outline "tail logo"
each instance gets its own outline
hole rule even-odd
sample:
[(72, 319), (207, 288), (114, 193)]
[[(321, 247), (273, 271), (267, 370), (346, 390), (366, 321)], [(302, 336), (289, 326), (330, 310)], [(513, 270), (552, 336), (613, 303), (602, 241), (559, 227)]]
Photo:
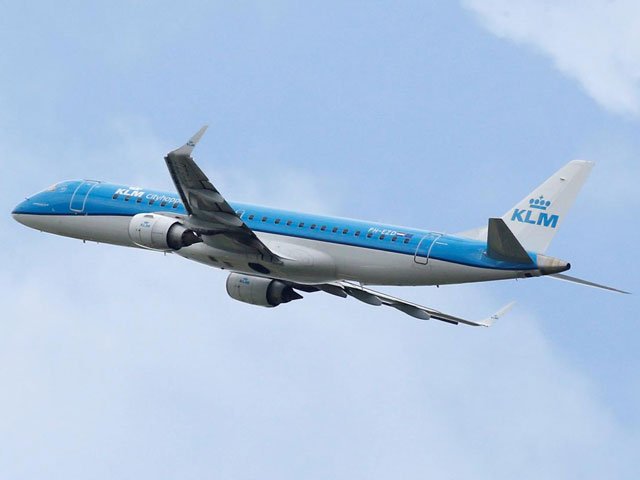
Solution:
[(529, 209), (525, 209), (515, 208), (511, 217), (511, 221), (515, 221), (528, 224), (541, 226), (547, 228), (556, 228), (559, 218), (558, 214), (549, 215), (546, 211), (551, 205), (552, 201), (546, 200), (542, 195), (537, 198), (531, 198), (529, 201)]
[(539, 196), (541, 197), (535, 199), (533, 198), (529, 200), (530, 208), (542, 210), (546, 210), (551, 204), (551, 201), (547, 200), (545, 200), (543, 195)]

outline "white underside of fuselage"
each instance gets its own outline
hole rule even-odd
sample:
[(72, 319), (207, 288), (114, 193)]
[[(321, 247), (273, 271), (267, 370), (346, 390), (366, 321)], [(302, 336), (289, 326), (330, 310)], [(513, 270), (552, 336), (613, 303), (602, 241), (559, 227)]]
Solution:
[[(437, 285), (486, 281), (524, 277), (525, 272), (480, 268), (430, 258), (427, 264), (417, 263), (411, 255), (295, 237), (256, 232), (257, 236), (274, 252), (285, 259), (284, 264), (280, 266), (264, 263), (269, 270), (269, 274), (260, 274), (248, 266), (250, 262), (260, 263), (260, 259), (249, 255), (232, 253), (218, 249), (204, 243), (198, 243), (175, 252), (182, 257), (225, 270), (288, 280), (308, 284), (317, 284), (340, 280), (348, 280), (370, 285)], [(138, 248), (130, 239), (128, 231), (131, 216), (47, 215), (13, 214), (16, 220), (34, 229), (72, 238)]]

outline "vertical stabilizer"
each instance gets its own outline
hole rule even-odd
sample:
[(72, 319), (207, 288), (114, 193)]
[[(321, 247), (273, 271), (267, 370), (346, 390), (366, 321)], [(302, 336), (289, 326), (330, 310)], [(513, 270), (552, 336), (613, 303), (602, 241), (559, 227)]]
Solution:
[(545, 252), (574, 202), (579, 191), (586, 180), (594, 164), (593, 162), (581, 160), (573, 160), (560, 169), (542, 184), (525, 197), (502, 217), (505, 223), (525, 249), (541, 253)]

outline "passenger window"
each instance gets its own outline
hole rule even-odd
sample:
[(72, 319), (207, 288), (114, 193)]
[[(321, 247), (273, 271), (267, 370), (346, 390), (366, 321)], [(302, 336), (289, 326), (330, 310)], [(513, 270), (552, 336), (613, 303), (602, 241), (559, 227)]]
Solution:
[(397, 238), (398, 238), (397, 236), (393, 236), (391, 240), (392, 242), (396, 242)]
[(137, 197), (136, 202), (136, 203), (140, 203), (142, 202), (142, 198), (141, 197)]
[(112, 197), (113, 199), (117, 199), (119, 195), (118, 193), (114, 193)]
[(275, 224), (279, 224), (281, 223), (281, 219), (279, 218), (278, 217), (275, 221)]
[(178, 206), (179, 205), (178, 202), (174, 202), (176, 203), (173, 203), (172, 208), (176, 209)]
[(163, 200), (160, 204), (161, 208), (162, 207), (166, 206), (167, 202)]
[(289, 219), (286, 223), (287, 226), (291, 226), (293, 222), (290, 220)]
[(266, 222), (267, 221), (267, 217), (265, 216), (263, 216), (261, 220), (262, 222)]
[(355, 234), (356, 237), (359, 237), (361, 233), (360, 231), (356, 231)]
[(404, 240), (404, 244), (408, 244), (410, 240), (409, 238), (405, 238)]
[(332, 233), (336, 233), (338, 229), (339, 228), (335, 227), (332, 229)]
[(254, 216), (256, 215), (253, 214), (249, 215), (248, 219), (251, 220), (252, 220), (256, 217)]
[(384, 240), (385, 236), (385, 234), (381, 234), (379, 238), (380, 240)]
[(149, 201), (149, 205), (153, 205), (155, 202), (155, 200), (154, 199), (150, 199)]
[(316, 229), (317, 225), (316, 224), (312, 224), (310, 228), (313, 230)]
[(304, 222), (300, 222), (298, 226), (299, 227), (304, 227)]
[(368, 233), (367, 234), (367, 238), (372, 238), (372, 233), (370, 232)]
[(326, 231), (327, 227), (323, 225), (320, 230), (322, 231)]
[(348, 229), (343, 229), (342, 234), (347, 234), (348, 233)]
[(127, 201), (131, 200), (130, 199), (130, 196), (125, 196), (124, 200)]

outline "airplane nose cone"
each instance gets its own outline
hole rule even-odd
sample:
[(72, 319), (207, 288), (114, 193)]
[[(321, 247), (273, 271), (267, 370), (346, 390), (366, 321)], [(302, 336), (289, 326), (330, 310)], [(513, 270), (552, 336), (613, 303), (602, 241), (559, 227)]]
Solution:
[(560, 259), (544, 255), (538, 254), (537, 259), (538, 268), (542, 275), (548, 275), (562, 272), (570, 269), (571, 267), (570, 263)]
[(21, 202), (13, 208), (12, 215), (14, 215), (24, 213), (28, 210), (29, 200), (30, 199), (25, 199), (25, 200)]
[(22, 214), (12, 212), (12, 214), (11, 214), (14, 220), (15, 220), (19, 223), (26, 225), (26, 223), (24, 219), (24, 215)]
[(28, 209), (30, 201), (27, 199), (17, 205), (16, 206), (11, 213), (12, 217), (18, 222), (24, 225), (28, 226), (25, 220), (25, 214), (29, 211)]

